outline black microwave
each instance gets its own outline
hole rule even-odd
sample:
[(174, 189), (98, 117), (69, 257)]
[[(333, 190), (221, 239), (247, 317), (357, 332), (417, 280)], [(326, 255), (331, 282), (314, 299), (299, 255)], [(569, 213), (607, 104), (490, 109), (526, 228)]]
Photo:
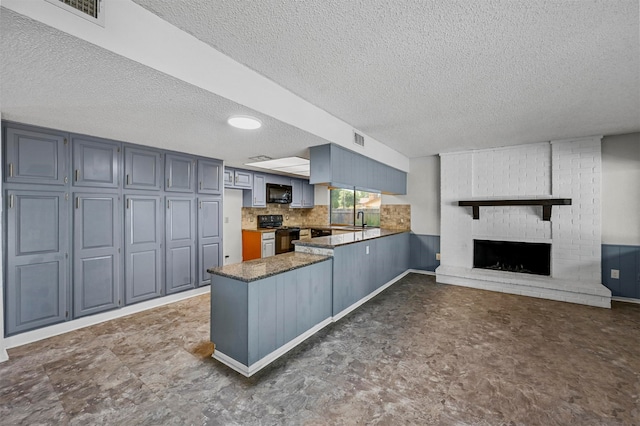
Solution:
[(266, 186), (266, 193), (267, 203), (288, 204), (292, 203), (292, 186), (288, 185), (271, 184), (267, 183)]

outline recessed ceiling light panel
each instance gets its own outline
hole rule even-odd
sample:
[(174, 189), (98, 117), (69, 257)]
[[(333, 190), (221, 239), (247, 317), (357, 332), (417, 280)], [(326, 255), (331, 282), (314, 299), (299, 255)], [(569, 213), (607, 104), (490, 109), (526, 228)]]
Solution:
[(304, 176), (310, 176), (310, 162), (306, 159), (298, 157), (285, 157), (287, 158), (272, 159), (265, 161), (261, 161), (249, 163), (245, 163), (245, 165), (265, 169)]
[(250, 116), (236, 115), (237, 116), (232, 116), (227, 120), (228, 124), (234, 127), (245, 130), (252, 130), (260, 128), (262, 126), (262, 122), (258, 119)]

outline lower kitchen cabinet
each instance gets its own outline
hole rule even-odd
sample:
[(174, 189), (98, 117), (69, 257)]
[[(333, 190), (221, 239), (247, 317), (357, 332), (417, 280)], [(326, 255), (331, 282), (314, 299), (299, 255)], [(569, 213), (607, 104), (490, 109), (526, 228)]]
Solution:
[(196, 249), (195, 245), (196, 239), (195, 233), (196, 229), (195, 224), (196, 218), (194, 208), (194, 199), (190, 197), (166, 197), (165, 242), (165, 294), (170, 294), (195, 287), (196, 279)]
[(74, 197), (73, 222), (74, 235), (73, 276), (73, 295), (74, 317), (79, 317), (121, 307), (122, 299), (120, 256), (121, 238), (121, 218), (120, 198), (117, 193), (75, 193)]
[(198, 285), (202, 286), (211, 284), (211, 278), (206, 269), (222, 265), (222, 199), (218, 197), (200, 197), (198, 200), (198, 266), (199, 270)]
[(61, 322), (69, 318), (69, 210), (68, 193), (49, 191), (19, 191), (9, 190), (6, 194), (8, 200), (7, 217), (7, 256), (5, 316), (6, 334), (10, 335)]
[(152, 299), (162, 294), (162, 238), (163, 234), (162, 219), (162, 198), (157, 196), (125, 195), (125, 303), (130, 304)]
[(242, 247), (243, 261), (246, 261), (275, 255), (275, 232), (265, 232), (249, 230), (242, 230)]

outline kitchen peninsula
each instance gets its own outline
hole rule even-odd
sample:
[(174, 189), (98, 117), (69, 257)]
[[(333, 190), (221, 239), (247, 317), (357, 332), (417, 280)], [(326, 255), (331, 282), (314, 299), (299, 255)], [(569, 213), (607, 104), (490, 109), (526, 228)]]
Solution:
[(337, 235), (295, 241), (296, 252), (209, 269), (212, 275), (211, 296), (211, 340), (216, 346), (213, 357), (247, 377), (252, 375), (330, 323), (338, 320), (385, 289), (404, 275), (409, 265), (409, 232), (371, 228)]

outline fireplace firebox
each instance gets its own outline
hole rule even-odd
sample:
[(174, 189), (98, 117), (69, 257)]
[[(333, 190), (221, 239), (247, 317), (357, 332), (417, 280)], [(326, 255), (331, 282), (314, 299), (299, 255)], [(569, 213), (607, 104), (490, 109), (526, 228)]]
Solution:
[(550, 276), (551, 250), (551, 244), (539, 243), (516, 242), (483, 240), (474, 240), (474, 268), (479, 268), (512, 272), (533, 274)]

